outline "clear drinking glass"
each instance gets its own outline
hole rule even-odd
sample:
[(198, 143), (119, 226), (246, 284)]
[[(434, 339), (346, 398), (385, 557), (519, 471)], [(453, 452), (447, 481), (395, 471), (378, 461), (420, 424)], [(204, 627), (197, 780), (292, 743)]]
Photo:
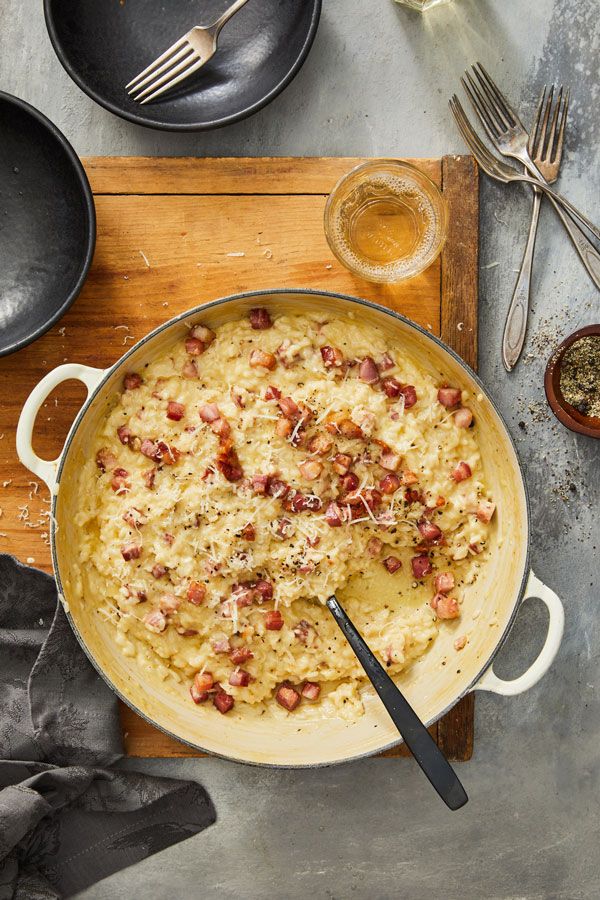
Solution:
[(369, 281), (383, 283), (396, 283), (412, 277), (431, 265), (441, 251), (446, 238), (448, 219), (447, 205), (440, 191), (430, 178), (412, 165), (392, 159), (370, 161), (358, 166), (342, 178), (333, 189), (325, 208), (325, 233), (331, 250), (342, 264), (359, 276)]
[(397, 3), (423, 12), (433, 7), (452, 2), (452, 0), (396, 0)]

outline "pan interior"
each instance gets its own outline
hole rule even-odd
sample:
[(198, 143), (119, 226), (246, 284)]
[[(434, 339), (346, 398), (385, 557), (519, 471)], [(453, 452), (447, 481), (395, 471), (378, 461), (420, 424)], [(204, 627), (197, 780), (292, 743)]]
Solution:
[[(439, 379), (443, 377), (475, 392), (474, 408), (486, 481), (498, 503), (490, 560), (475, 583), (466, 589), (460, 623), (441, 630), (430, 650), (397, 680), (423, 721), (434, 722), (466, 692), (492, 658), (509, 625), (520, 596), (527, 563), (527, 503), (517, 457), (505, 427), (483, 390), (460, 361), (418, 328), (380, 309), (331, 295), (287, 292), (231, 298), (180, 318), (136, 348), (126, 362), (127, 369), (161, 356), (193, 323), (202, 321), (212, 327), (244, 316), (250, 307), (263, 304), (273, 313), (314, 312), (353, 317), (385, 329), (392, 345), (417, 358), (421, 366)], [(399, 741), (397, 733), (372, 689), (365, 689), (365, 715), (355, 722), (310, 717), (310, 712), (292, 716), (278, 711), (271, 717), (248, 714), (221, 716), (213, 709), (191, 705), (186, 688), (144, 673), (144, 683), (140, 684), (140, 671), (113, 643), (112, 632), (96, 613), (94, 598), (86, 595), (85, 576), (76, 566), (77, 531), (73, 524), (78, 507), (77, 472), (88, 455), (94, 434), (120, 388), (123, 367), (118, 365), (91, 401), (72, 438), (63, 467), (56, 507), (56, 562), (72, 622), (90, 656), (120, 695), (143, 715), (178, 738), (211, 752), (252, 763), (279, 765), (320, 765), (373, 753)], [(458, 634), (469, 633), (469, 644), (459, 654), (452, 645)], [(378, 590), (376, 582), (365, 589)]]

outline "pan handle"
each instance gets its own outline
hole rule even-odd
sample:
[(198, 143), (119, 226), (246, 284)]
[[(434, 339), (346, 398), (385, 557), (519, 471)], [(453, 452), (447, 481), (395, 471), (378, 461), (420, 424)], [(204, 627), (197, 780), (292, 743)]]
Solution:
[(18, 457), (23, 464), (47, 484), (51, 494), (55, 492), (56, 484), (56, 475), (62, 452), (56, 460), (49, 461), (41, 459), (34, 451), (32, 445), (32, 438), (34, 426), (38, 412), (52, 390), (66, 380), (73, 379), (81, 381), (87, 388), (89, 396), (106, 374), (104, 370), (73, 363), (69, 363), (60, 366), (47, 373), (31, 392), (24, 405), (19, 418), (16, 435), (16, 446)]
[(540, 598), (547, 607), (549, 614), (548, 632), (544, 645), (538, 656), (526, 672), (517, 678), (508, 681), (499, 678), (494, 672), (491, 666), (473, 688), (488, 691), (508, 696), (520, 694), (534, 686), (546, 673), (552, 664), (557, 654), (562, 638), (564, 627), (564, 610), (561, 600), (552, 590), (538, 579), (531, 570), (522, 603), (531, 598)]

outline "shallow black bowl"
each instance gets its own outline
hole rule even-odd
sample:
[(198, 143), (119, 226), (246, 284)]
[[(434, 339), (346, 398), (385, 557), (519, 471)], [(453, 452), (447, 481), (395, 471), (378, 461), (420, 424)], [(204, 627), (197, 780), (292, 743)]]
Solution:
[(0, 91), (0, 355), (6, 355), (28, 344), (43, 334), (65, 313), (79, 293), (91, 264), (95, 243), (95, 210), (90, 186), (80, 161), (65, 136), (44, 116), (29, 104)]
[(227, 23), (220, 35), (217, 53), (205, 67), (173, 91), (144, 106), (134, 102), (125, 91), (125, 85), (194, 25), (210, 24), (231, 4), (231, 0), (66, 0), (44, 0), (47, 28), (57, 55), (70, 76), (93, 99), (112, 112), (134, 123), (166, 130), (207, 130), (231, 123), (250, 115), (264, 106), (289, 84), (309, 53), (318, 25), (322, 0), (252, 0)]

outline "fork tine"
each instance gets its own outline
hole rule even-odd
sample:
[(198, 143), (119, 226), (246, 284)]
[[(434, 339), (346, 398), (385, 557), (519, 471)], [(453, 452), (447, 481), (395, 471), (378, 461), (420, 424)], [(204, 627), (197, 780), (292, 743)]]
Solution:
[(165, 61), (179, 49), (187, 39), (187, 35), (184, 35), (170, 47), (160, 56), (156, 59), (147, 67), (130, 81), (126, 86), (126, 91), (147, 75), (151, 73), (156, 67)]
[(490, 177), (505, 180), (498, 172), (495, 159), (482, 142), (470, 123), (457, 96), (454, 94), (449, 103), (453, 115), (465, 142), (470, 149), (479, 165)]
[(482, 89), (487, 105), (492, 107), (496, 115), (501, 122), (504, 130), (509, 128), (513, 125), (512, 117), (506, 112), (505, 104), (498, 99), (494, 90), (489, 85), (486, 78), (479, 71), (474, 64), (472, 69)]
[(169, 70), (179, 61), (184, 57), (189, 55), (192, 50), (191, 46), (186, 42), (182, 48), (161, 65), (140, 81), (132, 88), (127, 92), (131, 94), (138, 94), (146, 86), (162, 74)]
[(205, 60), (201, 58), (198, 58), (197, 62), (186, 69), (173, 79), (168, 82), (141, 101), (142, 106), (147, 103), (174, 87), (178, 83), (187, 78), (204, 65)]
[(557, 99), (552, 118), (550, 132), (547, 139), (546, 158), (552, 162), (555, 160), (553, 158), (557, 126), (559, 115), (562, 105), (563, 91), (563, 87), (561, 86), (558, 93)]
[(188, 67), (196, 62), (199, 58), (197, 53), (195, 51), (187, 55), (181, 62), (170, 68), (159, 77), (151, 81), (141, 92), (136, 95), (134, 99), (139, 102), (162, 86), (167, 89), (177, 75), (183, 71), (187, 71)]
[(478, 61), (473, 68), (476, 68), (480, 75), (485, 81), (501, 106), (505, 112), (510, 124), (515, 125), (525, 130), (523, 125), (517, 113), (505, 97), (482, 64)]
[(528, 152), (532, 158), (536, 156), (539, 149), (538, 145), (540, 137), (543, 133), (543, 131), (540, 127), (542, 111), (546, 97), (547, 86), (544, 85), (538, 104), (535, 119), (530, 133), (530, 137), (528, 145)]
[(502, 125), (489, 108), (481, 94), (477, 86), (471, 78), (468, 72), (465, 72), (465, 76), (461, 80), (464, 89), (490, 140), (494, 142), (501, 132), (504, 130)]
[(564, 99), (560, 122), (553, 161), (560, 163), (563, 150), (565, 129), (567, 120), (570, 95), (570, 89), (567, 89)]

